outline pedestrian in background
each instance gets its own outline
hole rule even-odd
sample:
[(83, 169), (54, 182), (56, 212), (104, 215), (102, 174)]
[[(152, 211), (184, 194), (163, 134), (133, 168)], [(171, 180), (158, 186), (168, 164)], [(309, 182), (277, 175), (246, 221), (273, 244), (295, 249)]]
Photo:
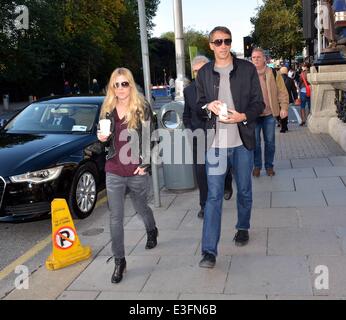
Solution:
[(275, 133), (276, 117), (280, 116), (281, 120), (288, 116), (288, 111), (289, 99), (287, 90), (281, 74), (277, 71), (275, 75), (272, 69), (266, 65), (266, 58), (263, 49), (259, 48), (255, 48), (252, 53), (252, 61), (256, 68), (260, 81), (265, 106), (264, 110), (257, 120), (256, 129), (256, 146), (254, 156), (254, 162), (253, 177), (259, 177), (262, 166), (261, 132), (263, 132), (264, 144), (264, 159), (266, 172), (268, 176), (274, 176), (275, 174), (273, 160), (274, 162), (275, 148)]
[[(311, 109), (311, 103), (310, 99), (311, 95), (311, 89), (310, 84), (307, 79), (307, 75), (309, 71), (310, 67), (310, 63), (304, 63), (302, 69), (302, 71), (300, 75), (299, 85), (300, 89), (300, 98), (301, 102), (300, 113), (302, 122), (301, 122), (300, 126), (304, 126), (306, 122), (307, 114), (308, 114), (310, 109)], [(306, 105), (308, 105), (309, 110), (307, 112), (306, 109)]]
[(79, 95), (80, 93), (80, 89), (78, 83), (74, 83), (72, 93), (75, 95)]
[(94, 95), (98, 95), (100, 93), (100, 89), (97, 79), (93, 79), (93, 85), (92, 83), (91, 93)]
[[(294, 81), (291, 77), (288, 76), (288, 68), (283, 66), (280, 70), (280, 74), (281, 74), (285, 84), (289, 97), (289, 105), (297, 103), (298, 95), (297, 88)], [(280, 117), (281, 123), (281, 128), (280, 133), (284, 133), (288, 131), (288, 115), (287, 117), (282, 119)]]
[(169, 83), (170, 91), (171, 98), (174, 102), (175, 98), (175, 81), (172, 76), (171, 78), (170, 76), (169, 81)]
[(72, 93), (71, 88), (68, 81), (65, 81), (64, 84), (64, 95), (70, 95)]
[[(100, 119), (109, 119), (111, 123), (110, 133), (106, 135), (98, 130), (98, 139), (103, 142), (108, 142), (109, 147), (105, 169), (106, 173), (106, 186), (108, 202), (110, 213), (110, 227), (115, 268), (111, 280), (113, 284), (121, 281), (126, 267), (124, 239), (124, 206), (126, 190), (130, 191), (130, 197), (135, 210), (143, 220), (147, 234), (146, 249), (153, 249), (157, 244), (158, 232), (152, 210), (148, 204), (148, 176), (147, 171), (150, 167), (150, 156), (153, 145), (150, 139), (154, 128), (153, 115), (150, 105), (138, 91), (131, 71), (125, 68), (118, 68), (112, 74), (109, 81), (107, 92), (101, 111)], [(130, 140), (131, 149), (126, 148)], [(149, 128), (150, 134), (145, 134)], [(124, 139), (124, 136), (131, 139)], [(145, 149), (144, 146), (151, 146)]]
[(234, 240), (236, 245), (241, 246), (246, 245), (249, 240), (249, 233), (252, 204), (252, 184), (251, 173), (253, 165), (253, 150), (255, 146), (255, 130), (256, 120), (264, 108), (263, 99), (256, 68), (249, 62), (238, 58), (231, 53), (232, 34), (228, 28), (220, 26), (214, 28), (209, 35), (210, 48), (214, 53), (215, 60), (206, 64), (200, 69), (196, 80), (197, 94), (197, 105), (206, 119), (207, 143), (206, 167), (208, 186), (208, 196), (205, 207), (202, 240), (202, 253), (203, 257), (199, 264), (202, 268), (214, 268), (218, 252), (217, 248), (220, 237), (225, 178), (228, 167), (232, 167), (237, 189), (237, 201), (238, 221), (236, 227), (237, 231)]
[[(205, 205), (208, 193), (207, 180), (205, 165), (205, 148), (198, 148), (197, 141), (200, 139), (205, 141), (205, 126), (206, 118), (204, 118), (199, 114), (196, 100), (197, 98), (195, 79), (184, 90), (184, 104), (183, 121), (185, 128), (190, 129), (193, 131), (200, 129), (199, 133), (204, 136), (199, 136), (192, 141), (193, 149), (193, 159), (196, 178), (199, 191), (199, 195), (200, 209), (198, 213), (198, 218), (203, 218)], [(191, 63), (192, 69), (196, 79), (199, 69), (209, 62), (208, 58), (204, 56), (196, 56)], [(225, 187), (224, 196), (225, 200), (229, 200), (232, 196), (233, 192), (232, 185), (232, 177), (231, 170), (228, 170), (225, 180)]]

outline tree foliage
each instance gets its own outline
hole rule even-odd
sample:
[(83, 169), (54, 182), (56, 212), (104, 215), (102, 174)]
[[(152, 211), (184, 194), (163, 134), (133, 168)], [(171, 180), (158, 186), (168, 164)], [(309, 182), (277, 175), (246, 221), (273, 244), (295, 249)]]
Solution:
[[(14, 98), (27, 98), (28, 94), (43, 96), (53, 92), (57, 94), (62, 93), (64, 80), (78, 83), (84, 93), (88, 92), (90, 84), (93, 78), (97, 78), (102, 87), (106, 85), (111, 72), (118, 66), (125, 66), (130, 68), (138, 79), (142, 79), (139, 24), (137, 0), (99, 0), (95, 1), (83, 0), (1, 0), (0, 23), (0, 94), (9, 93)], [(14, 21), (16, 17), (14, 10), (16, 5), (26, 5), (29, 10), (29, 30), (15, 30)], [(152, 20), (156, 13), (159, 0), (145, 0), (148, 32), (153, 28)]]
[(258, 8), (258, 12), (256, 16), (251, 18), (250, 21), (254, 26), (254, 30), (252, 36), (256, 45), (269, 50), (274, 58), (282, 58), (291, 60), (297, 53), (301, 51), (304, 45), (302, 31), (302, 4), (301, 0), (265, 0), (263, 5)]
[[(189, 46), (193, 46), (197, 47), (198, 54), (207, 56), (208, 58), (212, 58), (213, 54), (209, 47), (209, 42), (207, 33), (201, 31), (197, 31), (191, 28), (184, 29), (184, 41), (185, 61), (186, 76), (189, 77), (191, 73), (191, 63), (189, 53)], [(175, 36), (174, 32), (168, 32), (161, 35), (161, 38), (171, 41), (174, 45), (175, 41)], [(172, 76), (176, 73), (174, 72)]]

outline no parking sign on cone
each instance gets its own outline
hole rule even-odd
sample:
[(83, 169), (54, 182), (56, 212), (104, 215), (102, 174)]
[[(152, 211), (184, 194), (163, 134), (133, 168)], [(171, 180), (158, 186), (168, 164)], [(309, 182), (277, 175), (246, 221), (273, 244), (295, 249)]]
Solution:
[(65, 199), (54, 199), (51, 204), (52, 220), (52, 248), (53, 246), (52, 254), (46, 259), (46, 268), (50, 270), (57, 270), (78, 262), (89, 258), (92, 254), (90, 246), (82, 246), (80, 242), (67, 204)]

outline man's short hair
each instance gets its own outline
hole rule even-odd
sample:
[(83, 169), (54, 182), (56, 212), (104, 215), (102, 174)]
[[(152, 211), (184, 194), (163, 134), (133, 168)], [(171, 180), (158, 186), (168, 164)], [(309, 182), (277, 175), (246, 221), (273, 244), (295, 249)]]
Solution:
[(200, 55), (198, 56), (197, 56), (192, 60), (191, 65), (194, 66), (201, 63), (208, 63), (209, 61), (209, 59), (207, 57)]
[(212, 40), (214, 33), (215, 33), (219, 31), (229, 35), (231, 40), (232, 38), (232, 34), (230, 30), (226, 27), (222, 26), (218, 26), (214, 28), (209, 34), (209, 41), (210, 43), (213, 39)]
[(252, 53), (257, 52), (263, 53), (262, 54), (266, 59), (266, 54), (264, 50), (263, 49), (259, 47), (255, 47), (252, 51)]

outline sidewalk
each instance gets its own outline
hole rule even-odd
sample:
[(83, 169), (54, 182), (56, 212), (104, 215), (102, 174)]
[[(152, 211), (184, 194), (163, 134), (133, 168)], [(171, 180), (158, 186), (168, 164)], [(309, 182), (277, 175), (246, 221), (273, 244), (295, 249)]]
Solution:
[(9, 103), (9, 107), (6, 111), (3, 104), (0, 104), (0, 116), (5, 113), (12, 113), (18, 110), (20, 110), (29, 104), (29, 102), (25, 102), (19, 102)]
[[(145, 251), (146, 234), (142, 223), (134, 213), (131, 205), (127, 203), (125, 226), (127, 271), (122, 282), (116, 285), (110, 282), (114, 264), (105, 262), (111, 255), (110, 237), (106, 204), (97, 210), (104, 215), (97, 223), (83, 224), (77, 230), (83, 245), (92, 245), (93, 259), (53, 272), (46, 270), (44, 265), (30, 276), (30, 290), (14, 290), (4, 299), (68, 299), (163, 300), (167, 299), (214, 300), (319, 299), (346, 299), (346, 153), (327, 135), (313, 135), (306, 129), (289, 123), (290, 132), (281, 135), (277, 127), (276, 177), (269, 178), (262, 173), (260, 178), (253, 180), (253, 208), (249, 244), (242, 248), (236, 247), (232, 240), (235, 232), (236, 216), (236, 189), (231, 201), (224, 201), (222, 230), (216, 267), (211, 270), (199, 268), (202, 222), (197, 216), (198, 208), (198, 190), (174, 193), (163, 188), (161, 194), (162, 207), (154, 210), (159, 232), (158, 245), (154, 250)], [(318, 289), (315, 283), (321, 272), (318, 266), (326, 266), (329, 273), (328, 289)]]

